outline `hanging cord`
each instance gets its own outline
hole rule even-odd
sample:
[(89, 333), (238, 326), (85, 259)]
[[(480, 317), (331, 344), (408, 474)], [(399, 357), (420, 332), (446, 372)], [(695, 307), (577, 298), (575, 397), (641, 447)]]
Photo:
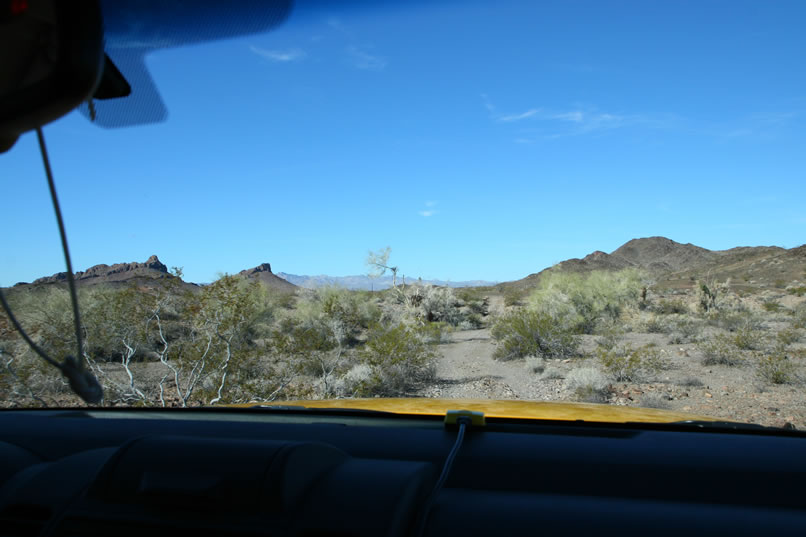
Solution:
[(420, 537), (423, 533), (428, 515), (439, 493), (447, 480), (453, 465), (456, 456), (463, 442), (466, 428), (472, 424), (471, 418), (467, 417), (459, 417), (456, 421), (459, 427), (454, 445), (446, 458), (440, 475), (435, 485), (424, 504), (416, 523), (415, 532), (412, 534), (416, 537)]
[(15, 328), (34, 352), (54, 367), (58, 368), (67, 379), (73, 391), (89, 404), (97, 404), (103, 400), (103, 390), (94, 375), (84, 367), (82, 362), (83, 348), (79, 307), (74, 277), (63, 220), (43, 135), (41, 127), (37, 127), (36, 131), (58, 227), (67, 269), (67, 278), (71, 301), (77, 350), (76, 357), (68, 356), (60, 363), (53, 359), (30, 338), (14, 315), (1, 290), (0, 291), (0, 301), (5, 312)]

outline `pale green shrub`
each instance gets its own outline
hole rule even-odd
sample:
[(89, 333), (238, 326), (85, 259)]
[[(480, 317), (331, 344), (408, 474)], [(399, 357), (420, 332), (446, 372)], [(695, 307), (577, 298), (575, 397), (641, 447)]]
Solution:
[(610, 387), (609, 378), (596, 368), (578, 368), (570, 371), (566, 378), (567, 385), (581, 401), (600, 403), (607, 401), (607, 394)]

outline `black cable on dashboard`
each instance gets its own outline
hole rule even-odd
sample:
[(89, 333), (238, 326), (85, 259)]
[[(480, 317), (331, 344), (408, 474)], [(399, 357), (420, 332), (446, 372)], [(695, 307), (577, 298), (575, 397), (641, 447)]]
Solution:
[(422, 535), (428, 515), (439, 493), (443, 487), (449, 475), (456, 457), (464, 439), (466, 428), (472, 423), (470, 418), (461, 417), (456, 421), (459, 427), (454, 445), (446, 458), (440, 475), (435, 485), (424, 504), (417, 521), (414, 536), (419, 537)]

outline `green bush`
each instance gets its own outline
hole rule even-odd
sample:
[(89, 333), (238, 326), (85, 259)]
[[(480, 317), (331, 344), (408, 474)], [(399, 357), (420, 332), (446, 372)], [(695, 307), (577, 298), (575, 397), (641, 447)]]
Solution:
[(661, 351), (655, 347), (645, 346), (635, 349), (628, 345), (621, 349), (613, 349), (609, 350), (601, 348), (597, 349), (597, 355), (598, 361), (605, 371), (617, 381), (626, 382), (635, 382), (647, 376), (652, 375), (667, 367), (662, 357)]
[(720, 334), (708, 341), (704, 341), (697, 346), (703, 354), (702, 364), (707, 366), (718, 365), (736, 366), (742, 364), (744, 360), (741, 354), (735, 346), (732, 338), (724, 334)]
[(375, 325), (369, 332), (366, 345), (360, 354), (363, 361), (369, 368), (367, 378), (357, 383), (354, 392), (359, 396), (398, 396), (409, 395), (426, 386), (435, 379), (435, 362), (436, 354), (431, 345), (424, 341), (421, 335), (414, 329), (402, 324), (394, 326)]
[(618, 272), (596, 271), (585, 274), (550, 271), (542, 276), (538, 286), (530, 295), (528, 303), (530, 309), (545, 313), (567, 325), (572, 326), (581, 333), (592, 334), (599, 324), (616, 322), (626, 306), (631, 305), (637, 306), (642, 286), (642, 274), (629, 268)]
[(798, 287), (794, 287), (789, 289), (789, 292), (799, 297), (806, 295), (806, 286), (800, 286)]
[(558, 357), (571, 355), (576, 352), (577, 342), (574, 333), (546, 313), (525, 310), (508, 313), (497, 319), (491, 330), (491, 334), (498, 344), (493, 357), (505, 360), (517, 359), (527, 356)]
[(795, 378), (795, 366), (784, 353), (775, 353), (770, 355), (764, 356), (759, 360), (757, 367), (757, 373), (760, 378), (765, 381), (774, 384), (786, 384), (794, 382)]

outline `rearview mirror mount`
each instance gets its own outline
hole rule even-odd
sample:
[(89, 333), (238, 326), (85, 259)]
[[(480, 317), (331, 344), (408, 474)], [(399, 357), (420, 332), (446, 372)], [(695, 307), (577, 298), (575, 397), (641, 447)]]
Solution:
[(0, 50), (4, 51), (0, 59), (0, 154), (11, 148), (21, 134), (53, 121), (65, 115), (92, 96), (99, 83), (104, 66), (103, 33), (103, 21), (98, 0), (0, 0)]

